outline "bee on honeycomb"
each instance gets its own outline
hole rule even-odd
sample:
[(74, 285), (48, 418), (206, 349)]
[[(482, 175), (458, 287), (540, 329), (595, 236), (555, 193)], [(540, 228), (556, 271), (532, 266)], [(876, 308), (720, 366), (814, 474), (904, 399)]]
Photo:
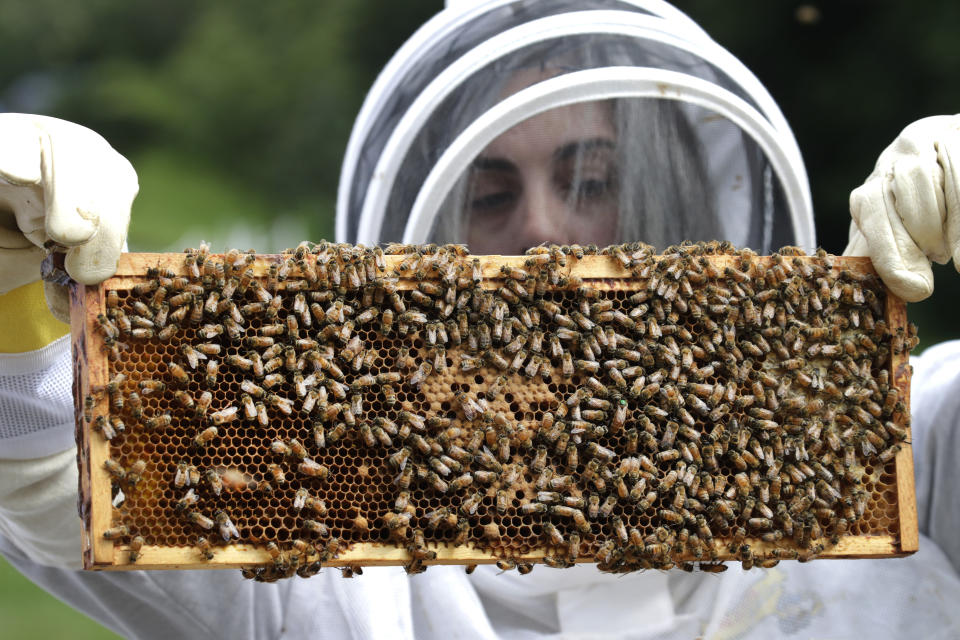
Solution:
[[(109, 402), (87, 401), (84, 417), (109, 442), (113, 477), (141, 458), (152, 465), (138, 483), (127, 483), (123, 510), (116, 511), (110, 539), (142, 538), (137, 544), (190, 545), (202, 534), (201, 557), (210, 558), (213, 547), (237, 541), (271, 546), (278, 554), (269, 566), (244, 571), (260, 581), (313, 573), (351, 544), (391, 544), (409, 553), (408, 572), (421, 572), (438, 556), (431, 545), (471, 545), (498, 559), (502, 569), (531, 570), (523, 555), (542, 548), (551, 567), (589, 559), (611, 572), (675, 567), (722, 571), (722, 560), (739, 560), (745, 568), (771, 565), (786, 557), (810, 561), (846, 536), (885, 530), (890, 516), (872, 514), (872, 498), (892, 482), (891, 466), (908, 434), (908, 413), (889, 377), (890, 358), (916, 346), (915, 328), (890, 330), (884, 318), (885, 290), (876, 276), (843, 269), (823, 251), (811, 257), (790, 246), (768, 258), (718, 242), (676, 245), (660, 255), (641, 243), (607, 247), (537, 247), (520, 261), (493, 265), (458, 246), (390, 246), (383, 250), (322, 242), (302, 245), (279, 256), (188, 249), (178, 269), (150, 271), (147, 280), (123, 291), (110, 291), (96, 326), (105, 346), (122, 350), (122, 358), (110, 361)], [(599, 280), (570, 270), (584, 259), (629, 277)], [(224, 468), (245, 479), (239, 490), (224, 491)], [(162, 499), (150, 501), (144, 488), (157, 483)], [(218, 523), (222, 541), (206, 533)]]

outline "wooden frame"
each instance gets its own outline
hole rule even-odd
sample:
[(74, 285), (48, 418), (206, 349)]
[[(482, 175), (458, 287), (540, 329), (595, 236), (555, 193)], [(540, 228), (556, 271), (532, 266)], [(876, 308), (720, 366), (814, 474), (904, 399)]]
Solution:
[[(102, 386), (108, 381), (109, 364), (101, 349), (104, 340), (96, 329), (96, 315), (104, 310), (106, 290), (129, 288), (145, 279), (146, 270), (151, 267), (168, 268), (180, 274), (183, 270), (183, 254), (123, 254), (120, 259), (116, 275), (98, 286), (73, 285), (71, 300), (71, 318), (78, 457), (80, 475), (78, 508), (83, 524), (83, 564), (86, 569), (146, 569), (237, 568), (267, 563), (271, 559), (263, 547), (241, 544), (214, 548), (215, 558), (204, 562), (194, 548), (144, 546), (140, 559), (134, 565), (129, 562), (128, 546), (104, 539), (103, 532), (112, 525), (111, 479), (103, 464), (109, 454), (109, 443), (94, 434), (83, 418), (83, 399), (94, 389)], [(909, 437), (895, 457), (895, 467), (899, 530), (896, 535), (846, 536), (821, 554), (823, 558), (873, 558), (906, 556), (918, 549), (918, 531), (912, 453)], [(630, 273), (605, 256), (587, 256), (580, 260), (571, 260), (567, 272), (591, 280), (591, 284), (604, 289), (624, 288)], [(404, 565), (410, 560), (408, 552), (397, 547), (378, 544), (356, 544), (328, 563), (333, 566), (354, 565)], [(475, 564), (496, 562), (497, 558), (475, 548), (436, 546), (437, 558), (425, 564)], [(522, 266), (526, 257), (504, 256), (481, 256), (485, 288), (497, 288), (501, 265)], [(896, 386), (908, 409), (910, 370), (907, 353), (891, 355), (891, 384)], [(906, 326), (906, 307), (903, 301), (888, 292), (886, 320), (890, 329)], [(839, 267), (859, 272), (872, 272), (872, 266), (867, 258), (835, 258)], [(283, 261), (283, 256), (259, 255), (254, 266), (258, 276), (265, 275), (269, 265)], [(757, 556), (775, 545), (751, 539), (750, 544)], [(543, 559), (544, 551), (538, 550), (516, 559), (533, 562)], [(715, 544), (722, 560), (734, 559), (719, 539)], [(728, 256), (715, 256), (711, 258), (720, 268), (734, 258)], [(400, 279), (399, 288), (408, 290), (416, 285), (413, 279)], [(402, 256), (387, 256), (388, 270), (399, 263)], [(580, 562), (591, 562), (592, 558), (581, 558)]]

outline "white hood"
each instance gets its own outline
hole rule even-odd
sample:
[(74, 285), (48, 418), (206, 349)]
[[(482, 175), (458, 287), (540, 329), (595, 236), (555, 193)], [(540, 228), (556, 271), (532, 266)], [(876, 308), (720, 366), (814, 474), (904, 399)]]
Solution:
[[(566, 104), (615, 99), (640, 127), (623, 135), (622, 173), (643, 184), (621, 202), (621, 216), (643, 218), (621, 232), (620, 242), (640, 240), (663, 246), (684, 240), (724, 239), (765, 252), (789, 243), (811, 250), (815, 244), (809, 189), (803, 162), (789, 127), (771, 97), (751, 73), (680, 12), (662, 2), (504, 2), (461, 3), (442, 11), (411, 37), (388, 64), (369, 93), (351, 135), (341, 176), (336, 219), (337, 240), (357, 243), (463, 241), (449, 217), (460, 215), (454, 205), (456, 188), (475, 157), (494, 138), (525, 119)], [(508, 96), (501, 90), (511, 75), (534, 64), (551, 70), (542, 80)], [(679, 128), (679, 135), (646, 135), (666, 121)], [(670, 180), (670, 172), (690, 174), (686, 183)], [(686, 188), (695, 175), (698, 189)]]

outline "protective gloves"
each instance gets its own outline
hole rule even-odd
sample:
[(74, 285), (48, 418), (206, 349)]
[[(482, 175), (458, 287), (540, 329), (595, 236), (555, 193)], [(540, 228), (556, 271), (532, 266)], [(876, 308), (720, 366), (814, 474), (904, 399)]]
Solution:
[(960, 168), (953, 160), (960, 160), (960, 115), (927, 117), (910, 124), (879, 157), (874, 170), (863, 184), (850, 194), (850, 207), (852, 218), (848, 245), (843, 255), (869, 256), (883, 281), (895, 294), (909, 302), (922, 300), (933, 293), (932, 259), (942, 264), (953, 258), (955, 266), (960, 269)]
[[(136, 173), (128, 161), (111, 147), (103, 137), (84, 127), (50, 117), (0, 113), (0, 294), (39, 279), (44, 243), (51, 242), (66, 247), (65, 269), (73, 279), (83, 284), (95, 284), (113, 275), (126, 238), (132, 202), (139, 189)], [(68, 322), (69, 306), (65, 288), (46, 286), (47, 302), (57, 317)]]

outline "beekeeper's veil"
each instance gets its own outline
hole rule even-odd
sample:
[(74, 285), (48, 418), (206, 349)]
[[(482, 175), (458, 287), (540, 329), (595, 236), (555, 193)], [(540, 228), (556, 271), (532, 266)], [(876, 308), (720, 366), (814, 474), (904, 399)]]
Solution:
[[(336, 239), (353, 243), (466, 241), (472, 197), (470, 177), (482, 152), (499, 136), (524, 122), (556, 108), (588, 103), (608, 105), (610, 125), (615, 132), (616, 198), (615, 242), (642, 240), (661, 248), (685, 240), (725, 239), (764, 253), (788, 243), (811, 249), (815, 243), (809, 191), (801, 156), (784, 117), (756, 77), (684, 15), (659, 0), (496, 0), (485, 3), (465, 2), (445, 9), (415, 33), (379, 75), (359, 114), (348, 145), (339, 187), (336, 226)], [(534, 78), (517, 88), (517, 77)]]

